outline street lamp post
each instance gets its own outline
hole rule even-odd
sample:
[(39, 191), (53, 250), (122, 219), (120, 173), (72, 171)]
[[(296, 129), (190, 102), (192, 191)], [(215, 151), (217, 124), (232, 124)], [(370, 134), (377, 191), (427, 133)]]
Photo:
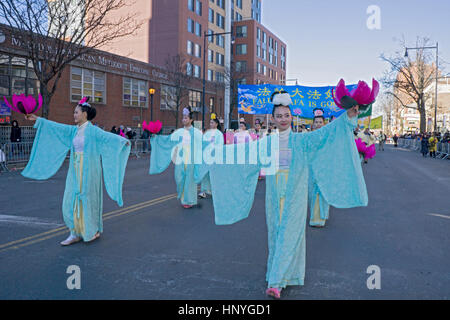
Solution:
[(427, 49), (436, 49), (436, 71), (435, 82), (436, 80), (435, 87), (435, 107), (434, 126), (434, 131), (438, 130), (437, 129), (437, 109), (438, 89), (438, 42), (436, 42), (436, 46), (420, 47), (412, 47), (410, 48), (406, 47), (405, 50), (405, 57), (408, 57), (408, 50)]
[(153, 97), (155, 93), (155, 89), (154, 88), (150, 88), (149, 91), (150, 96), (151, 100), (151, 104), (150, 111), (151, 114), (150, 121), (153, 121)]
[(204, 116), (205, 114), (205, 96), (206, 76), (206, 56), (207, 46), (206, 37), (213, 37), (219, 35), (231, 34), (233, 32), (213, 33), (215, 32), (211, 33), (208, 34), (205, 30), (204, 35), (204, 42), (203, 63), (203, 81), (202, 102), (202, 129), (204, 132), (205, 126)]

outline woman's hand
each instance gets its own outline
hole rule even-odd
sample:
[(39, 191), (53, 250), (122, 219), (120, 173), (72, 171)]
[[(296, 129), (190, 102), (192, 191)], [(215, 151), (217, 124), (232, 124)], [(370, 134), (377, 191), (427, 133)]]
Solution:
[(359, 105), (357, 105), (347, 110), (347, 114), (349, 118), (352, 118), (359, 115), (360, 114), (359, 109)]
[(27, 114), (26, 116), (25, 114), (25, 119), (27, 120), (36, 121), (38, 117), (34, 114)]

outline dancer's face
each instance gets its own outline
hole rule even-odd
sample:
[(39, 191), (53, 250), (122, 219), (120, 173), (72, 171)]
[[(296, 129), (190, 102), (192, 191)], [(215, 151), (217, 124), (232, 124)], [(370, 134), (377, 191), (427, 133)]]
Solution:
[(314, 124), (314, 127), (316, 130), (319, 129), (324, 126), (324, 122), (322, 118), (315, 118), (314, 121), (313, 126)]
[(240, 129), (241, 131), (245, 131), (246, 129), (246, 128), (245, 124), (241, 123), (240, 124)]
[(75, 124), (81, 124), (87, 121), (87, 114), (86, 112), (82, 112), (81, 107), (77, 106), (74, 111), (74, 120)]
[(210, 120), (210, 129), (217, 129), (217, 124), (214, 120)]
[(183, 115), (182, 122), (185, 127), (189, 127), (192, 123), (192, 119), (188, 116), (190, 115)]
[(289, 107), (287, 106), (282, 106), (276, 108), (272, 117), (274, 124), (278, 129), (279, 127), (279, 131), (283, 131), (287, 130), (290, 126), (292, 122), (292, 115)]

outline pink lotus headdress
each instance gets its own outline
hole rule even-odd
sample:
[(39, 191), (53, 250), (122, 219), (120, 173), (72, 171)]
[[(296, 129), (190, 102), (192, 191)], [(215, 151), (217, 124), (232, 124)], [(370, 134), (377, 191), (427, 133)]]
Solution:
[(351, 108), (356, 105), (359, 105), (359, 109), (363, 111), (367, 109), (375, 100), (378, 94), (379, 90), (379, 83), (374, 79), (372, 79), (372, 89), (363, 81), (359, 81), (356, 89), (352, 90), (351, 92), (346, 88), (344, 79), (341, 79), (335, 89), (333, 87), (332, 95), (335, 103), (339, 108), (343, 109), (347, 109)]
[(33, 113), (38, 110), (42, 107), (43, 101), (41, 94), (38, 95), (38, 105), (36, 105), (36, 101), (34, 97), (31, 95), (25, 96), (25, 94), (18, 95), (14, 94), (12, 97), (12, 104), (11, 106), (5, 96), (4, 99), (5, 102), (8, 107), (16, 112), (18, 112), (24, 114), (29, 114)]

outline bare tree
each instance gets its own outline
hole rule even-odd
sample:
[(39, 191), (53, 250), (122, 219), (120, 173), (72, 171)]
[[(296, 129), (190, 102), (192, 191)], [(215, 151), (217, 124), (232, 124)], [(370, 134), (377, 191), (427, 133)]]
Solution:
[(73, 61), (107, 44), (116, 39), (132, 34), (143, 24), (136, 19), (136, 14), (120, 15), (121, 9), (129, 5), (131, 1), (121, 0), (0, 0), (0, 20), (5, 22), (8, 30), (22, 46), (29, 60), (33, 63), (33, 67), (40, 84), (40, 89), (43, 99), (42, 113), (44, 117), (48, 118), (50, 102), (58, 86), (58, 82), (62, 75), (64, 68)]
[(187, 59), (184, 55), (177, 54), (173, 56), (169, 56), (166, 60), (165, 66), (169, 76), (172, 85), (164, 87), (162, 94), (162, 99), (167, 108), (173, 115), (175, 119), (176, 127), (178, 129), (179, 117), (179, 112), (181, 107), (188, 104), (189, 92), (189, 87), (193, 80), (191, 74), (193, 73), (192, 66), (193, 66), (192, 61)]
[[(430, 86), (435, 78), (436, 65), (432, 61), (432, 54), (422, 48), (429, 45), (430, 40), (427, 38), (417, 38), (416, 47), (421, 49), (415, 50), (415, 54), (410, 54), (413, 52), (408, 52), (408, 56), (405, 58), (406, 46), (404, 39), (400, 41), (401, 46), (401, 50), (391, 57), (386, 57), (383, 53), (380, 58), (389, 64), (389, 70), (385, 71), (384, 77), (381, 81), (392, 90), (387, 93), (392, 95), (401, 108), (410, 108), (418, 110), (420, 114), (420, 132), (426, 132), (426, 102), (432, 95), (425, 90)], [(414, 60), (410, 59), (413, 55)], [(415, 102), (415, 106), (411, 105)]]

